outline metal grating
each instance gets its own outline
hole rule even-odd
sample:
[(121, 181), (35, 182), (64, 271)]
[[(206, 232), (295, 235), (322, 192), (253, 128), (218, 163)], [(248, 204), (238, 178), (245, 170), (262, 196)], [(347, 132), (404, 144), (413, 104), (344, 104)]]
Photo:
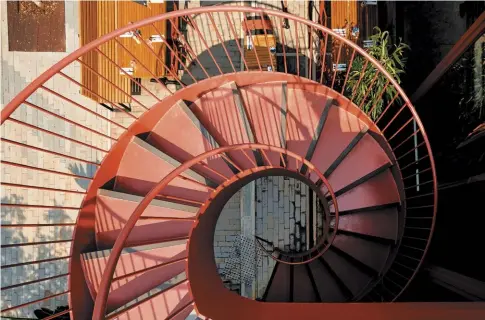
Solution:
[(226, 261), (226, 265), (221, 271), (221, 275), (228, 281), (232, 283), (244, 283), (250, 285), (256, 279), (256, 269), (258, 264), (261, 260), (262, 255), (268, 254), (258, 246), (255, 239), (247, 236), (240, 235), (234, 240), (234, 245), (229, 257)]

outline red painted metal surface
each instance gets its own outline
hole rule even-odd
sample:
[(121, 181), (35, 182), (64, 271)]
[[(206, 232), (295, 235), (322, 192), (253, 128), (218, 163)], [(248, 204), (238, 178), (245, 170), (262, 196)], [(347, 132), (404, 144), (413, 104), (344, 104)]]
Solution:
[[(311, 170), (315, 170), (323, 181), (327, 181), (314, 165), (300, 156), (285, 149), (276, 147), (257, 144), (243, 144), (227, 146), (212, 150), (198, 156), (178, 167), (156, 184), (138, 205), (117, 237), (111, 252), (100, 284), (93, 315), (93, 319), (99, 319), (103, 318), (106, 310), (109, 293), (109, 287), (120, 255), (127, 241), (139, 218), (143, 213), (157, 194), (170, 184), (170, 182), (183, 172), (194, 165), (207, 158), (226, 152), (235, 150), (256, 149), (263, 149), (281, 153), (293, 158), (298, 158)], [(252, 169), (235, 176), (217, 188), (216, 193), (224, 188), (224, 186), (240, 179), (241, 176), (251, 174), (256, 169)], [(338, 209), (335, 204), (335, 209), (336, 223), (338, 223)], [(262, 169), (267, 167), (258, 167)], [(207, 205), (204, 204), (203, 208)]]
[[(185, 271), (186, 260), (181, 260), (173, 263), (164, 265), (124, 279), (117, 282), (118, 286), (121, 281), (126, 283), (111, 291), (107, 303), (107, 312), (111, 312), (119, 308), (147, 292), (172, 279), (179, 274)], [(180, 296), (178, 303), (181, 302)]]
[[(150, 18), (119, 29), (94, 41), (66, 57), (43, 74), (29, 85), (4, 108), (1, 113), (1, 124), (5, 121), (15, 110), (20, 105), (39, 88), (89, 112), (94, 112), (71, 100), (63, 95), (43, 86), (46, 81), (57, 74), (65, 77), (78, 86), (83, 85), (64, 74), (61, 70), (87, 53), (93, 50), (99, 52), (98, 47), (108, 41), (117, 41), (116, 37), (128, 31), (163, 20), (170, 20), (185, 16), (191, 21), (191, 15), (215, 12), (230, 13), (267, 14), (276, 18), (282, 23), (283, 19), (293, 20), (295, 32), (309, 28), (324, 34), (325, 40), (325, 51), (328, 38), (340, 40), (340, 47), (351, 48), (354, 53), (365, 58), (367, 67), (368, 62), (388, 79), (388, 85), (392, 85), (397, 90), (396, 99), (398, 95), (405, 103), (389, 123), (383, 124), (384, 130), (389, 129), (392, 138), (398, 137), (404, 125), (395, 133), (394, 124), (390, 125), (403, 112), (409, 113), (409, 120), (415, 120), (427, 153), (418, 160), (410, 163), (404, 162), (401, 170), (406, 170), (425, 161), (426, 167), (431, 175), (429, 182), (419, 183), (415, 186), (430, 185), (433, 195), (429, 205), (411, 205), (409, 209), (418, 208), (429, 208), (428, 214), (431, 220), (429, 236), (424, 238), (427, 242), (420, 257), (424, 257), (427, 250), (434, 226), (434, 216), (436, 212), (437, 193), (436, 182), (436, 173), (429, 143), (421, 123), (409, 100), (393, 78), (371, 57), (363, 50), (348, 40), (341, 38), (331, 31), (315, 23), (300, 18), (276, 11), (245, 7), (205, 7), (173, 12)], [(177, 101), (183, 99), (196, 101), (202, 91), (196, 84), (174, 93), (156, 105), (152, 107), (149, 117), (144, 115), (128, 129), (121, 125), (100, 115), (103, 119), (127, 131), (120, 137), (119, 141), (104, 160), (88, 189), (76, 226), (71, 254), (70, 273), (79, 275), (82, 271), (80, 267), (80, 253), (90, 248), (94, 248), (94, 210), (96, 203), (97, 190), (116, 175), (120, 160), (127, 150), (132, 136), (137, 134), (146, 132), (153, 128), (159, 119), (170, 110), (172, 105)], [(360, 113), (351, 108), (353, 97), (349, 100), (330, 89), (316, 85), (314, 82), (286, 74), (272, 72), (233, 74), (211, 77), (205, 72), (206, 76), (211, 79), (203, 84), (203, 88), (208, 92), (232, 80), (239, 86), (260, 82), (281, 81), (292, 82), (307, 88), (312, 88), (317, 92), (328, 94), (334, 98), (344, 110), (360, 117)], [(70, 294), (70, 303), (73, 314), (80, 317), (87, 316), (86, 310), (90, 310), (87, 300), (82, 277), (70, 277), (70, 289), (74, 290), (75, 299)], [(4, 138), (4, 141), (34, 150), (69, 157), (61, 154), (12, 141)], [(194, 59), (196, 59), (204, 71), (206, 71), (182, 34), (180, 38)], [(367, 119), (361, 120), (373, 131), (382, 134), (378, 127)], [(380, 200), (385, 199), (396, 201), (400, 198), (390, 192), (384, 194)], [(394, 98), (385, 109), (384, 113), (389, 112), (394, 112)], [(400, 289), (404, 290), (417, 271), (419, 264), (409, 279)], [(275, 162), (271, 152), (267, 153), (268, 162)], [(47, 208), (47, 206), (34, 206), (25, 204), (17, 206)], [(246, 161), (250, 166), (254, 166), (254, 161), (252, 157)], [(148, 89), (147, 93), (159, 101), (161, 100)], [(126, 114), (134, 119), (138, 117), (122, 109)], [(284, 50), (285, 72), (287, 72), (286, 52)], [(365, 194), (365, 190), (359, 190), (358, 186), (354, 192)], [(323, 63), (321, 81), (327, 64)], [(192, 20), (194, 30), (198, 28), (197, 23)], [(109, 236), (113, 242), (118, 233)], [(197, 154), (179, 160), (184, 161), (188, 160)], [(388, 175), (383, 178), (391, 181), (392, 177)], [(335, 71), (331, 87), (335, 84)], [(279, 153), (285, 167), (285, 160)], [(164, 85), (157, 80), (164, 90)], [(422, 258), (416, 260), (421, 264)], [(297, 73), (301, 73), (297, 65)], [(413, 188), (406, 185), (408, 190)], [(349, 196), (345, 193), (342, 197)], [(408, 197), (412, 200), (417, 198)], [(284, 38), (280, 40), (284, 43)]]
[[(204, 135), (198, 126), (192, 122), (188, 115), (184, 110), (187, 106), (181, 106), (179, 102), (169, 109), (153, 128), (146, 140), (162, 150), (171, 150), (172, 155), (180, 161), (186, 161), (197, 155), (205, 152), (213, 148), (210, 141)], [(232, 171), (229, 169), (222, 159), (218, 158), (214, 159), (208, 159), (204, 161), (205, 167), (198, 165), (193, 168), (198, 169), (201, 173), (205, 173), (208, 177), (215, 181), (222, 181), (233, 175)], [(185, 129), (181, 131), (177, 129), (181, 127)]]
[(443, 59), (438, 64), (435, 68), (421, 84), (411, 98), (415, 103), (423, 97), (439, 80), (456, 61), (476, 40), (484, 34), (485, 30), (485, 11), (476, 20), (472, 25), (458, 41)]
[[(115, 184), (115, 190), (126, 191), (133, 194), (144, 195), (151, 189), (153, 185), (173, 169), (173, 165), (166, 161), (150, 150), (150, 146), (145, 147), (146, 143), (137, 142), (136, 138), (128, 145), (119, 168)], [(186, 179), (179, 177), (173, 181), (168, 187), (163, 190), (163, 195), (168, 196), (183, 198), (194, 201), (203, 202), (210, 191), (206, 186), (202, 186), (185, 174), (183, 175)], [(150, 168), (150, 170), (145, 169)]]
[(187, 308), (187, 306), (192, 304), (193, 302), (190, 295), (188, 281), (185, 280), (165, 290), (129, 307), (127, 311), (122, 311), (119, 313), (108, 317), (108, 319), (125, 319), (129, 320), (136, 319), (169, 319), (175, 316)]
[[(107, 232), (113, 230), (118, 230), (122, 229), (125, 223), (137, 205), (137, 201), (141, 200), (141, 197), (134, 199), (123, 199), (113, 197), (108, 194), (98, 194), (97, 209), (97, 216), (95, 228), (97, 233)], [(155, 201), (146, 209), (144, 216), (152, 218), (144, 224), (155, 222), (151, 219), (161, 219), (166, 220), (179, 219), (183, 218), (189, 220), (195, 218), (195, 213), (179, 210), (172, 208), (163, 207)], [(143, 225), (143, 223), (139, 221), (138, 225)]]
[[(185, 260), (187, 256), (186, 245), (183, 241), (180, 244), (148, 250), (142, 250), (130, 253), (125, 253), (120, 256), (120, 259), (115, 271), (111, 290), (116, 289), (129, 282), (130, 278), (159, 267), (173, 263)], [(93, 298), (95, 298), (108, 258), (107, 255), (94, 256), (92, 257), (84, 255), (82, 259), (84, 269), (90, 282), (89, 285)]]

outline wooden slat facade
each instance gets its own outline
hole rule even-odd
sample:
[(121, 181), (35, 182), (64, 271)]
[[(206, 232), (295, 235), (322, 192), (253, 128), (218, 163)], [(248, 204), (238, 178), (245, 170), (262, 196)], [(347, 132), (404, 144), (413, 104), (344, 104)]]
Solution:
[[(331, 29), (346, 29), (346, 38), (352, 39), (349, 35), (351, 32), (351, 26), (359, 26), (360, 22), (358, 18), (359, 6), (360, 6), (358, 1), (350, 0), (345, 1), (331, 1), (331, 13), (330, 11), (331, 19)], [(343, 48), (340, 55), (339, 63), (349, 63), (351, 52), (352, 51), (345, 47)], [(341, 42), (335, 41), (332, 45), (333, 64), (335, 63), (338, 55), (338, 49)]]
[[(353, 41), (362, 46), (364, 40), (368, 39), (373, 33), (373, 28), (378, 25), (378, 16), (377, 5), (364, 5), (362, 1), (349, 0), (345, 1), (320, 1), (320, 7), (321, 13), (325, 10), (327, 17), (326, 23), (332, 30), (339, 29), (345, 29), (345, 37)], [(332, 52), (331, 59), (327, 60), (327, 66), (331, 69), (331, 65), (337, 62), (338, 50), (340, 43), (339, 41), (333, 41), (329, 45), (328, 52)], [(341, 52), (339, 62), (341, 64), (348, 64), (352, 53), (351, 49), (344, 46)], [(357, 26), (359, 30), (358, 34), (352, 36), (352, 26)]]
[[(273, 59), (273, 63), (276, 69), (276, 57), (268, 53), (268, 47), (276, 47), (276, 40), (274, 35), (267, 35), (267, 42), (265, 35), (253, 35), (252, 37), (254, 46), (256, 50), (261, 66), (265, 70), (272, 65), (270, 60)], [(259, 70), (258, 62), (255, 51), (253, 49), (249, 50), (247, 46), (247, 37), (244, 44), (245, 46), (244, 54), (249, 70)]]
[(349, 26), (352, 24), (357, 25), (359, 24), (358, 17), (358, 13), (359, 1), (349, 0), (347, 1), (331, 1), (331, 10), (330, 14), (331, 18), (331, 29), (338, 29), (345, 28), (346, 22), (347, 20)]
[[(268, 48), (276, 47), (276, 40), (272, 24), (269, 19), (263, 19), (247, 19), (243, 26), (246, 35), (244, 41), (244, 54), (249, 70), (259, 70), (258, 61), (255, 54), (257, 53), (261, 67), (265, 70), (272, 65), (272, 61), (276, 69), (276, 57), (268, 53)], [(248, 49), (248, 43), (250, 39), (248, 32), (252, 32), (252, 41), (255, 49)], [(257, 31), (260, 34), (253, 34)], [(266, 30), (266, 35), (264, 34), (264, 30)]]
[[(160, 4), (151, 4), (147, 7), (130, 1), (80, 1), (80, 38), (82, 46), (108, 33), (128, 24), (139, 20), (166, 12), (166, 3)], [(88, 89), (83, 89), (82, 94), (98, 102), (117, 103), (131, 103), (131, 98), (95, 74), (86, 67), (81, 66), (81, 81)], [(134, 66), (133, 78), (144, 78), (163, 77), (166, 73), (163, 65), (143, 43), (137, 43), (133, 38), (117, 38), (140, 62)], [(103, 76), (130, 95), (130, 79), (125, 75), (120, 74), (118, 67), (96, 52), (92, 51), (82, 57), (83, 61)], [(99, 49), (121, 67), (132, 67), (132, 57), (120, 46), (113, 40), (102, 45)], [(161, 61), (165, 62), (165, 43), (152, 43), (153, 49)], [(140, 29), (141, 36), (145, 41), (152, 35), (158, 34), (153, 27), (149, 25)], [(154, 26), (165, 36), (166, 31), (166, 22), (157, 22)], [(145, 70), (140, 64), (146, 66), (150, 71)], [(88, 91), (90, 90), (103, 98), (101, 98)]]

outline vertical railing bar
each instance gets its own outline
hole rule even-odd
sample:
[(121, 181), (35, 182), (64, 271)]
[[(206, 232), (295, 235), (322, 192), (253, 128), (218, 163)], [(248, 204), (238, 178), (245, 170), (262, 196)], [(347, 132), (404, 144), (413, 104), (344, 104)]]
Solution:
[[(74, 226), (77, 224), (73, 222), (74, 223), (47, 223), (41, 224), (43, 223), (31, 224), (1, 224), (0, 227), (3, 228), (23, 228), (40, 227), (63, 226)], [(50, 188), (35, 186), (18, 184), (10, 183), (1, 183), (8, 186), (16, 187), (33, 188), (37, 188), (40, 190), (46, 190), (66, 192), (70, 192), (84, 194), (87, 192), (83, 191), (77, 191), (62, 189)]]
[[(429, 157), (428, 153), (427, 155), (424, 156), (411, 163), (406, 166), (405, 166), (400, 170), (402, 171), (406, 169), (412, 165), (415, 164), (419, 163), (420, 161), (424, 159)], [(427, 183), (419, 183), (415, 185), (417, 186), (422, 185)], [(409, 189), (409, 187), (404, 188), (407, 189)], [(433, 180), (429, 181), (432, 182), (433, 182)]]
[(196, 84), (197, 82), (197, 80), (185, 65), (181, 59), (179, 58), (177, 54), (170, 45), (168, 45), (167, 39), (161, 33), (154, 23), (152, 24), (151, 24), (155, 31), (163, 40), (166, 46), (178, 61), (183, 67), (187, 73), (192, 79)]
[(71, 142), (75, 143), (103, 152), (109, 152), (109, 148), (108, 150), (104, 149), (91, 145), (88, 144), (84, 142), (73, 139), (69, 137), (64, 136), (55, 132), (44, 129), (22, 121), (16, 119), (11, 117), (10, 116), (7, 120), (30, 128), (36, 130), (52, 135), (59, 138), (67, 140)]
[[(147, 67), (130, 51), (116, 38), (113, 38), (116, 43), (127, 53), (135, 60), (136, 64), (142, 66), (156, 81), (160, 86), (170, 94), (173, 94), (173, 92), (167, 88), (165, 84), (164, 85), (152, 71)], [(162, 101), (161, 100), (157, 98), (158, 101)]]
[(248, 160), (249, 161), (250, 161), (253, 166), (254, 167), (258, 167), (258, 166), (245, 151), (245, 149), (240, 149), (240, 150), (243, 154)]
[(282, 45), (283, 54), (284, 62), (285, 73), (287, 74), (288, 73), (287, 66), (287, 61), (285, 45), (285, 39), (283, 27), (283, 20), (280, 16), (279, 20), (280, 22), (280, 33)]
[(280, 156), (281, 162), (284, 168), (286, 168), (286, 162), (282, 153), (280, 153)]
[(233, 63), (231, 58), (229, 52), (228, 52), (223, 39), (222, 38), (220, 33), (216, 25), (213, 17), (211, 13), (210, 12), (206, 12), (209, 17), (209, 19), (216, 32), (216, 36), (220, 42), (232, 68), (233, 72), (236, 72), (236, 70)]
[(378, 96), (378, 97), (375, 101), (368, 114), (370, 117), (372, 114), (372, 113), (376, 107), (379, 101), (381, 101), (383, 95), (387, 88), (390, 83), (390, 80), (388, 79), (384, 87)]
[(362, 69), (360, 72), (361, 72), (361, 74), (358, 81), (353, 90), (352, 93), (350, 100), (352, 103), (354, 98), (358, 90), (358, 88), (363, 78), (368, 65), (369, 60), (366, 60)]
[(6, 312), (20, 308), (33, 304), (48, 300), (61, 295), (67, 294), (71, 291), (68, 290), (63, 292), (55, 294), (45, 297), (35, 300), (25, 303), (15, 306), (1, 310), (0, 312)]
[(313, 35), (314, 29), (312, 25), (310, 28), (309, 43), (310, 41), (309, 45), (310, 55), (308, 79), (313, 80), (312, 78), (313, 64)]
[[(413, 174), (402, 178), (402, 180), (405, 180), (412, 177), (417, 176), (415, 175), (420, 174), (418, 173), (415, 173)], [(421, 173), (423, 173), (431, 170), (431, 168), (426, 168), (428, 169), (420, 170), (420, 173)]]
[[(139, 274), (150, 271), (150, 270), (163, 268), (163, 267), (176, 264), (182, 261), (186, 261), (188, 257), (183, 257), (175, 259), (169, 261), (171, 262), (167, 262), (160, 264), (156, 264), (146, 268), (137, 270), (132, 272), (123, 273), (122, 275), (113, 277), (113, 281), (117, 281), (128, 278), (128, 277), (132, 277)], [(161, 219), (166, 220), (166, 218), (160, 217), (141, 216), (139, 220), (150, 219)], [(175, 218), (179, 221), (194, 221), (194, 218)]]
[(83, 106), (76, 102), (44, 86), (39, 87), (54, 95), (88, 112), (99, 117), (104, 120), (125, 130), (125, 132), (128, 128), (112, 120), (107, 118), (100, 114), (84, 106)]
[(264, 158), (268, 164), (269, 166), (273, 166), (273, 165), (269, 158), (264, 150), (265, 149), (260, 149), (262, 154)]
[(393, 98), (386, 107), (379, 117), (375, 122), (377, 124), (381, 119), (384, 115), (394, 102), (398, 96), (399, 94), (399, 92), (396, 92), (395, 96)]
[(200, 201), (195, 200), (191, 200), (184, 198), (169, 195), (161, 194), (154, 197), (157, 199), (162, 200), (172, 200), (186, 203), (190, 203), (194, 204), (198, 206), (202, 206), (204, 203)]
[(213, 169), (203, 162), (199, 162), (199, 164), (208, 170), (219, 176), (224, 179), (228, 179), (228, 177), (221, 173)]
[[(406, 142), (420, 131), (418, 128), (416, 131), (415, 131), (409, 136), (395, 147), (394, 146), (393, 151), (397, 149)], [(391, 138), (393, 138), (398, 134), (400, 130), (394, 134)], [(402, 130), (405, 126), (404, 126), (400, 129)], [(390, 140), (392, 139), (388, 139), (388, 143)], [(413, 119), (412, 117), (411, 120)]]
[(101, 165), (98, 163), (71, 156), (41, 148), (32, 146), (30, 145), (19, 142), (4, 138), (0, 139), (5, 142), (9, 143), (23, 147), (29, 148), (43, 152), (44, 152), (74, 160), (90, 164), (97, 166)]
[(328, 33), (325, 33), (324, 50), (322, 55), (321, 72), (320, 80), (320, 84), (323, 84), (323, 77), (326, 66), (326, 54), (328, 42)]
[(341, 95), (343, 95), (345, 90), (346, 84), (348, 80), (348, 76), (349, 76), (354, 59), (355, 55), (355, 48), (353, 48), (353, 49), (350, 61), (348, 67), (344, 82), (341, 91)]
[(221, 152), (221, 157), (223, 158), (238, 170), (241, 172), (243, 171), (240, 167), (233, 162), (226, 154), (222, 153)]
[(228, 13), (226, 12), (224, 12), (226, 19), (229, 23), (230, 29), (232, 33), (236, 43), (241, 55), (241, 57), (246, 68), (246, 70), (249, 70), (246, 59), (245, 59), (243, 50), (242, 49), (239, 40), (238, 42), (238, 37), (234, 28), (234, 25)]
[[(392, 135), (390, 139), (387, 140), (388, 142), (404, 129), (411, 121), (413, 121), (414, 118), (412, 117), (402, 126), (397, 131), (397, 132)], [(415, 132), (415, 133), (419, 131), (419, 129), (413, 132)], [(413, 136), (414, 136), (414, 134), (409, 137), (409, 138)], [(393, 149), (393, 150), (398, 148), (397, 147)]]
[(190, 45), (189, 45), (184, 36), (176, 25), (173, 21), (173, 19), (170, 19), (171, 24), (173, 28), (179, 36), (183, 41), (184, 46), (189, 50), (191, 55), (192, 55), (199, 65), (206, 76), (208, 78), (210, 78), (210, 76), (204, 66), (200, 61)]
[(69, 259), (72, 257), (70, 256), (61, 256), (63, 257), (59, 257), (41, 260), (34, 261), (30, 261), (18, 263), (7, 265), (3, 265), (0, 267), (1, 269), (12, 268), (20, 266), (35, 264), (38, 264), (48, 262), (56, 261), (60, 260)]
[(66, 310), (65, 310), (61, 312), (54, 314), (45, 318), (42, 319), (44, 320), (53, 320), (58, 317), (62, 315), (64, 315), (72, 311), (72, 309), (68, 309)]
[(19, 287), (37, 283), (40, 282), (51, 280), (59, 278), (68, 276), (70, 275), (69, 273), (65, 273), (65, 274), (54, 275), (54, 276), (34, 280), (22, 283), (18, 283), (13, 285), (7, 286), (2, 286), (2, 290), (7, 290)]
[(409, 150), (402, 155), (398, 158), (395, 160), (398, 161), (403, 158), (407, 155), (413, 151), (417, 149), (421, 146), (425, 144), (425, 141), (422, 141), (421, 143), (417, 145), (413, 148), (410, 150)]
[(396, 261), (395, 262), (394, 260), (393, 265), (394, 263), (403, 267), (413, 272), (416, 270), (412, 268)]
[[(207, 51), (207, 52), (213, 61), (221, 75), (224, 74), (218, 63), (212, 53), (203, 35), (197, 25), (194, 21), (190, 16), (187, 16), (189, 20), (191, 25), (195, 30), (199, 36)], [(188, 22), (186, 18), (184, 17), (181, 18)]]
[(129, 115), (131, 117), (135, 119), (138, 119), (138, 117), (137, 117), (132, 114), (128, 112), (123, 108), (119, 107), (116, 103), (110, 101), (105, 98), (101, 97), (100, 95), (96, 93), (77, 81), (63, 73), (64, 72), (59, 72), (59, 74), (76, 84), (82, 88), (86, 90), (92, 94), (96, 96), (102, 100), (109, 103), (109, 104), (122, 111)]
[(387, 124), (382, 131), (383, 134), (389, 126), (399, 115), (404, 109), (407, 105), (407, 102), (405, 102), (403, 106), (401, 108)]
[(376, 70), (376, 73), (369, 86), (369, 87), (366, 92), (359, 106), (359, 109), (362, 109), (363, 104), (364, 106), (365, 101), (373, 88), (373, 86), (375, 82), (376, 81), (379, 74), (379, 70)]
[[(116, 318), (123, 318), (122, 316), (126, 314), (143, 303), (150, 300), (171, 290), (175, 288), (181, 284), (190, 281), (187, 279), (183, 279), (157, 292), (150, 296), (141, 299), (137, 299), (137, 301), (131, 304), (125, 308), (118, 311), (112, 313), (108, 315), (104, 318), (102, 319), (109, 320)], [(171, 319), (169, 318), (165, 318), (164, 316), (165, 320)], [(126, 318), (131, 319), (129, 316)], [(191, 303), (193, 302), (192, 300)]]
[(111, 63), (117, 67), (120, 71), (122, 71), (124, 75), (125, 75), (132, 81), (138, 85), (146, 91), (154, 98), (159, 102), (161, 101), (160, 99), (144, 86), (143, 85), (141, 82), (136, 80), (118, 64), (103, 52), (97, 48), (95, 50), (103, 56)]
[(63, 117), (59, 115), (48, 110), (42, 108), (27, 101), (22, 102), (31, 107), (40, 111), (40, 112), (44, 112), (50, 115), (72, 124), (72, 125), (79, 126), (79, 127), (91, 132), (99, 135), (106, 138), (110, 139), (114, 141), (117, 141), (117, 139), (113, 138), (112, 137), (102, 133), (83, 125)]
[(57, 73), (62, 76), (76, 84), (82, 88), (86, 90), (97, 97), (113, 106), (122, 111), (123, 111), (128, 114), (135, 119), (137, 119), (137, 117), (129, 113), (125, 110), (117, 105), (116, 103), (112, 102), (101, 96), (77, 81), (63, 73), (64, 72), (60, 71)]
[(205, 188), (212, 190), (212, 191), (215, 190), (214, 188), (202, 182), (200, 182), (196, 180), (183, 175), (180, 175), (178, 178), (198, 185)]
[(335, 81), (338, 68), (338, 65), (340, 60), (341, 52), (343, 44), (343, 41), (340, 41), (340, 43), (337, 56), (337, 60), (335, 64), (335, 67), (333, 76), (331, 86), (331, 90), (332, 88), (333, 90)]
[(145, 106), (145, 105), (140, 102), (130, 94), (129, 94), (121, 88), (105, 77), (91, 67), (87, 64), (83, 62), (80, 58), (77, 58), (76, 60), (91, 71), (104, 80), (119, 91), (131, 99), (132, 99), (136, 102), (141, 106), (147, 110), (149, 109)]
[(80, 179), (92, 180), (92, 178), (86, 176), (82, 176), (70, 173), (66, 173), (47, 169), (35, 167), (17, 163), (12, 162), (4, 160), (0, 160), (0, 163), (3, 164), (19, 167), (29, 169), (36, 170), (40, 171), (54, 174), (58, 174), (66, 176), (68, 176)]
[[(147, 44), (145, 40), (137, 33), (135, 33), (136, 37), (144, 44), (153, 55), (156, 59), (156, 60), (160, 62), (164, 67), (176, 80), (183, 88), (186, 87), (178, 78), (178, 76), (173, 73), (171, 69), (171, 68), (168, 67), (164, 61), (162, 61), (151, 46)], [(165, 45), (169, 45), (165, 42), (164, 41)]]
[(266, 28), (266, 23), (264, 19), (264, 13), (262, 9), (261, 11), (261, 17), (262, 21), (263, 29), (264, 32), (266, 45), (272, 69), (273, 73), (275, 70), (276, 72), (274, 63), (273, 61), (273, 57), (270, 51), (270, 48), (268, 44), (268, 40)]
[(298, 24), (296, 20), (293, 20), (295, 29), (295, 43), (296, 57), (297, 71), (297, 75), (300, 76), (299, 59), (299, 46), (298, 29)]
[(251, 31), (248, 29), (246, 17), (243, 20), (244, 24), (246, 28), (246, 33), (250, 34), (249, 35), (250, 41), (252, 45), (253, 51), (255, 52), (255, 56), (258, 64), (259, 70), (262, 71), (262, 67), (260, 61), (259, 56), (257, 52), (255, 43), (254, 43)]
[[(3, 248), (17, 247), (24, 246), (42, 245), (46, 244), (63, 243), (68, 242), (72, 242), (72, 239), (67, 239), (63, 240), (58, 240), (48, 241), (34, 242), (20, 243), (16, 243), (4, 245), (2, 244), (0, 247)], [(48, 206), (39, 206), (31, 205), (11, 204), (2, 204), (2, 206), (24, 207), (40, 207), (47, 208), (54, 207), (57, 209), (81, 209), (79, 208), (62, 207)]]

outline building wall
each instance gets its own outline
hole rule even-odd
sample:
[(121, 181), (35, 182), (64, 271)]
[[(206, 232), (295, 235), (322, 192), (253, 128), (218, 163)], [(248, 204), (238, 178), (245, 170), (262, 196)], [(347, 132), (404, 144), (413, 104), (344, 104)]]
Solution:
[[(61, 59), (79, 47), (79, 7), (77, 2), (65, 1), (66, 52), (57, 53), (45, 52), (8, 52), (7, 2), (0, 2), (1, 26), (1, 70), (0, 87), (2, 108), (35, 78)], [(27, 208), (1, 206), (1, 224), (72, 224), (76, 222), (77, 210), (62, 207), (80, 207), (82, 194), (37, 190), (33, 189), (1, 186), (2, 202), (59, 207), (52, 209)], [(99, 163), (107, 153), (72, 143), (8, 121), (2, 127), (2, 137)], [(1, 151), (2, 160), (92, 177), (96, 170), (96, 166), (58, 156), (43, 153), (2, 142)], [(117, 138), (122, 130), (108, 122), (46, 92), (39, 91), (28, 99), (31, 103), (68, 118), (101, 133)], [(112, 146), (111, 140), (22, 105), (12, 116), (17, 119), (107, 150)], [(77, 191), (85, 191), (89, 181), (2, 165), (2, 182), (39, 186)], [(67, 276), (55, 279), (1, 291), (1, 309), (35, 300), (67, 290)], [(1, 249), (1, 265), (7, 265), (68, 256), (71, 242), (7, 248)], [(30, 227), (3, 228), (1, 238), (3, 244), (34, 242), (71, 239), (73, 226), (42, 226)], [(56, 261), (2, 269), (2, 287), (67, 273), (68, 258)], [(47, 82), (46, 86), (57, 92), (61, 92), (74, 101), (106, 117), (127, 126), (134, 121), (121, 112), (112, 112), (81, 95), (78, 86), (61, 77), (57, 76)], [(227, 254), (227, 249), (241, 225), (238, 200), (228, 203), (227, 211), (233, 216), (223, 223), (216, 236), (218, 266), (222, 267)], [(218, 61), (223, 61), (223, 72), (232, 72), (231, 67), (216, 35), (215, 30), (206, 16), (199, 16), (203, 33), (210, 40), (207, 44)], [(236, 70), (240, 70), (241, 58), (231, 32), (221, 15), (214, 14), (215, 23), (228, 49)], [(193, 29), (189, 28), (187, 38), (211, 75), (218, 74), (204, 44)], [(67, 294), (13, 311), (8, 315), (19, 317), (33, 317), (33, 310), (41, 306), (53, 309), (60, 305), (67, 305)], [(289, 1), (289, 12), (306, 16), (307, 1)], [(80, 65), (75, 63), (62, 70), (75, 80), (80, 81)], [(168, 94), (159, 84), (143, 81), (146, 86), (161, 98)], [(304, 31), (300, 30), (298, 40), (302, 49), (308, 48)], [(152, 97), (145, 95), (139, 98), (142, 103), (151, 106), (155, 101)], [(288, 30), (286, 36), (290, 46), (295, 44), (294, 30)], [(203, 77), (199, 66), (190, 66), (197, 78)], [(145, 110), (134, 104), (134, 114), (139, 115)], [(187, 7), (204, 5), (197, 1), (189, 1)], [(267, 5), (280, 7), (280, 1), (269, 1)], [(240, 23), (242, 16), (234, 14), (233, 18), (236, 24)], [(242, 5), (238, 1), (231, 5)]]
[[(216, 263), (220, 274), (235, 273), (239, 273), (238, 266), (240, 265), (240, 261), (234, 261), (235, 257), (234, 249), (241, 234), (241, 212), (240, 208), (241, 204), (240, 192), (238, 192), (229, 200), (223, 209), (217, 222), (214, 237), (214, 251)], [(235, 278), (227, 279), (229, 277), (223, 276), (223, 280), (231, 280)], [(237, 285), (238, 281), (232, 281)], [(228, 269), (236, 268), (236, 270), (230, 270)]]
[[(8, 46), (7, 2), (3, 0), (0, 4), (1, 66), (0, 91), (2, 108), (35, 78), (79, 46), (78, 2), (65, 1), (66, 52), (10, 52)], [(2, 127), (2, 138), (11, 139), (39, 147), (97, 162), (101, 161), (106, 153), (88, 148), (12, 122), (8, 121)], [(92, 177), (96, 168), (85, 163), (31, 150), (4, 142), (1, 146), (1, 154), (2, 160)], [(104, 149), (109, 149), (112, 144), (110, 140), (23, 105), (11, 117)], [(2, 165), (1, 174), (3, 182), (79, 191), (86, 190), (88, 181), (6, 165)], [(78, 207), (83, 199), (81, 194), (47, 191), (16, 187), (1, 186), (2, 203), (11, 203), (65, 207)], [(42, 90), (29, 97), (28, 101), (40, 107), (66, 117), (97, 131), (106, 134), (110, 133), (110, 123)], [(1, 224), (38, 224), (75, 223), (78, 210), (64, 209), (45, 209), (1, 206)], [(3, 309), (67, 290), (67, 276), (55, 279), (1, 291), (1, 308)], [(63, 243), (7, 248), (1, 248), (1, 266), (45, 259), (69, 256), (70, 242)], [(68, 258), (57, 261), (2, 269), (1, 283), (2, 287), (67, 273)], [(2, 228), (1, 240), (3, 244), (34, 242), (68, 239), (72, 236), (73, 226), (43, 226), (41, 227), (26, 227)], [(109, 117), (109, 111), (79, 94), (79, 87), (59, 76), (46, 82), (46, 86), (103, 115)], [(67, 294), (11, 312), (11, 316), (34, 318), (33, 310), (42, 306), (53, 308), (60, 305), (67, 305)], [(65, 73), (79, 81), (80, 77), (80, 66), (75, 64), (64, 69)]]
[[(256, 189), (255, 235), (273, 243), (273, 246), (285, 251), (290, 251), (297, 252), (306, 250), (308, 242), (307, 236), (309, 204), (308, 195), (309, 191), (309, 187), (300, 181), (292, 178), (280, 176), (272, 176), (258, 179), (255, 181)], [(262, 253), (257, 265), (256, 280), (257, 293), (260, 298), (263, 295), (274, 268), (275, 262), (267, 253)]]

